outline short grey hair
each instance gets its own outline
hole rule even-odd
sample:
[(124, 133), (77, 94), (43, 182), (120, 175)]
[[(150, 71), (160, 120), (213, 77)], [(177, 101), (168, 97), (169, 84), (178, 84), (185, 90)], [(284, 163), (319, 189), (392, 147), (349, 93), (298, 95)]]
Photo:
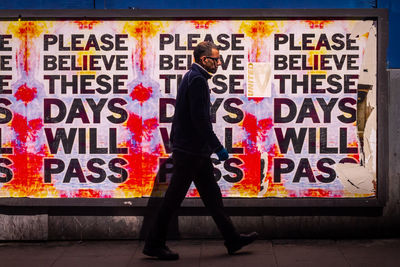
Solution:
[(200, 62), (200, 58), (203, 56), (211, 56), (212, 52), (212, 49), (220, 50), (218, 48), (213, 42), (209, 41), (202, 41), (204, 42), (200, 42), (195, 48), (193, 52), (195, 62)]

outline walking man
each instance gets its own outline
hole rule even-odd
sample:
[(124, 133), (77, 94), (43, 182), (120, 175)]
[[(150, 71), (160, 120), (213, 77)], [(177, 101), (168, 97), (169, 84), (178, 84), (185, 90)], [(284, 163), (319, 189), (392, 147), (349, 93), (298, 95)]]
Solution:
[(244, 246), (249, 244), (257, 238), (258, 234), (254, 232), (248, 235), (238, 234), (231, 220), (224, 210), (221, 192), (214, 176), (212, 161), (210, 157), (212, 153), (216, 153), (220, 161), (226, 160), (229, 156), (227, 151), (222, 145), (213, 131), (210, 116), (210, 93), (207, 81), (215, 73), (221, 64), (219, 50), (214, 43), (205, 41), (198, 44), (194, 51), (195, 62), (183, 78), (178, 90), (170, 138), (172, 146), (173, 173), (171, 181), (152, 227), (146, 239), (143, 251), (145, 255), (156, 257), (162, 260), (175, 260), (179, 259), (179, 254), (171, 251), (165, 244), (168, 226), (171, 219), (182, 203), (192, 182), (193, 181), (205, 206), (209, 211), (225, 241), (225, 245), (229, 254), (233, 254)]

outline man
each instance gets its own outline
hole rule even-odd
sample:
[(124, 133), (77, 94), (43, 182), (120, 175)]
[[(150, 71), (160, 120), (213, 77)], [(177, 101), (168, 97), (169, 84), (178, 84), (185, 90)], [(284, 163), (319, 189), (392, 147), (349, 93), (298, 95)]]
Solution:
[(194, 50), (194, 57), (195, 61), (184, 77), (178, 89), (174, 115), (170, 138), (173, 152), (172, 156), (174, 169), (171, 181), (153, 225), (145, 242), (143, 253), (149, 256), (153, 256), (163, 260), (175, 260), (179, 258), (178, 254), (171, 251), (165, 244), (168, 225), (172, 217), (183, 201), (193, 180), (203, 202), (213, 218), (225, 241), (225, 245), (229, 254), (233, 254), (242, 247), (251, 243), (257, 238), (258, 234), (254, 232), (248, 235), (239, 235), (225, 211), (223, 205), (221, 192), (214, 176), (213, 167), (210, 157), (212, 153), (216, 153), (220, 162), (229, 158), (227, 150), (223, 147), (213, 131), (210, 116), (210, 93), (207, 81), (215, 73), (221, 64), (219, 51), (216, 45), (211, 42), (200, 42)]

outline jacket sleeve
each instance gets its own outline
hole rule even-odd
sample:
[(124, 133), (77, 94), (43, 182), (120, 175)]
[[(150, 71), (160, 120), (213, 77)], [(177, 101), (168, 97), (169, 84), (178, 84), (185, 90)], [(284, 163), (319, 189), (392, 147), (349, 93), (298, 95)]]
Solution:
[(212, 128), (210, 113), (210, 107), (209, 88), (206, 80), (200, 77), (196, 77), (190, 81), (188, 92), (188, 97), (190, 108), (190, 112), (191, 120), (195, 129), (199, 134), (205, 138), (212, 151), (215, 152), (219, 150), (223, 147), (214, 132)]

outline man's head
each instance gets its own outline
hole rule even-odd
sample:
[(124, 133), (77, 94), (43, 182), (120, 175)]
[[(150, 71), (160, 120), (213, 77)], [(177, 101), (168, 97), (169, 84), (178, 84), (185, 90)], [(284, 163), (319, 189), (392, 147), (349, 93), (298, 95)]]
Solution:
[(205, 42), (200, 42), (195, 48), (193, 53), (194, 55), (195, 62), (199, 64), (205, 69), (209, 72), (214, 74), (217, 70), (219, 65), (221, 65), (220, 57), (218, 47), (213, 43), (209, 41), (203, 41)]

